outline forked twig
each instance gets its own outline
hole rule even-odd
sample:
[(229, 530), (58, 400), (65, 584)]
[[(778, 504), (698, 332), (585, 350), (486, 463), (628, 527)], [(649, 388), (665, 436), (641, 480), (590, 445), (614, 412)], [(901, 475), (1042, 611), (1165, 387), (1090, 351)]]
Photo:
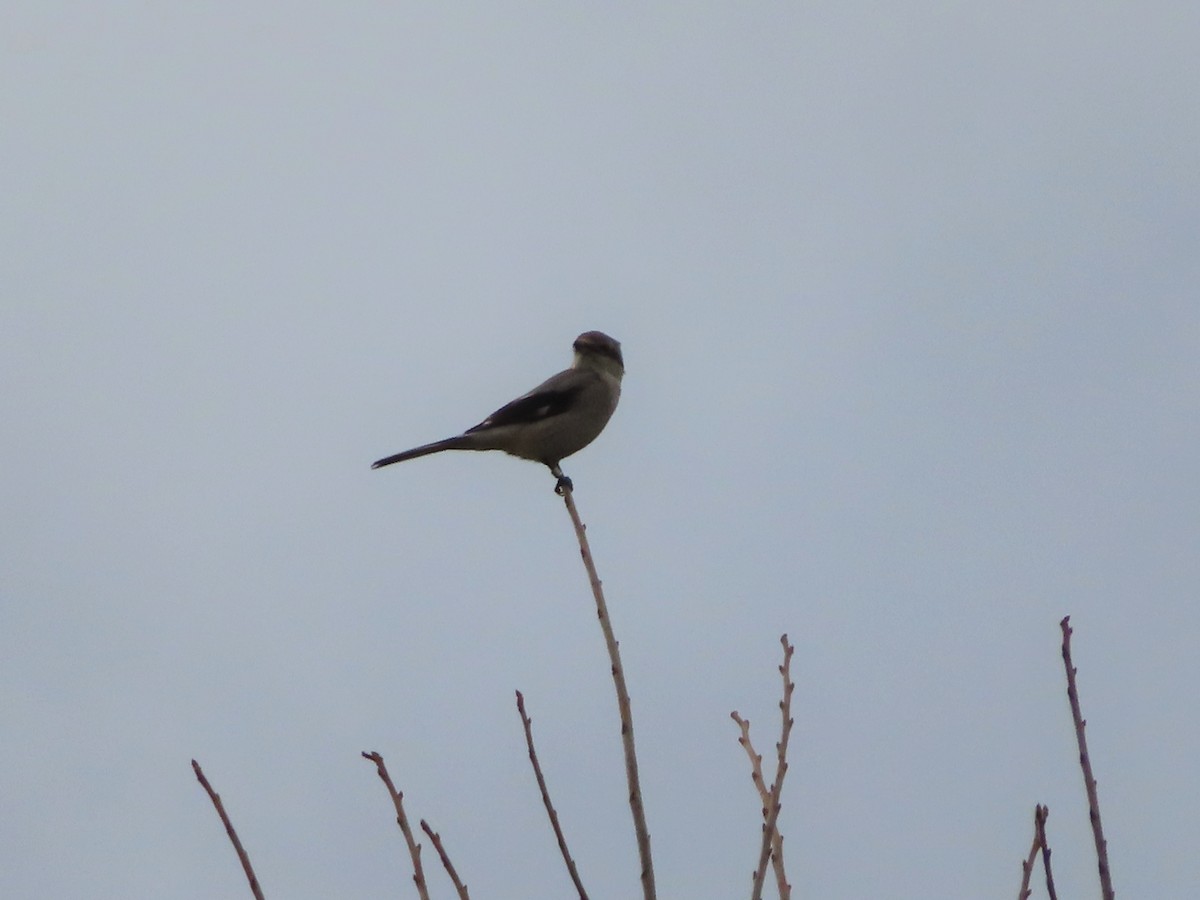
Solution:
[[(732, 711), (731, 718), (738, 724), (741, 734), (738, 740), (750, 759), (752, 780), (759, 794), (762, 805), (762, 814), (765, 822), (769, 814), (770, 802), (770, 792), (765, 783), (762, 770), (762, 756), (756, 752), (750, 738), (750, 721), (742, 718), (737, 711)], [(780, 830), (776, 827), (772, 845), (771, 861), (776, 878), (781, 900), (789, 900), (791, 887), (787, 880), (782, 851), (783, 838)]]
[(208, 794), (222, 822), (239, 858), (253, 894), (256, 900), (264, 900), (264, 896), (248, 856), (224, 808), (219, 796), (211, 786), (203, 772), (199, 763), (194, 758), (191, 763), (197, 778), (202, 786)]
[(529, 756), (543, 801), (562, 856), (581, 900), (588, 900), (588, 896), (577, 871), (576, 865), (567, 846), (566, 840), (548, 792), (543, 773), (535, 749), (532, 732), (532, 722), (525, 709), (523, 694), (518, 690), (516, 694), (517, 707), (522, 720)]
[(597, 573), (587, 540), (584, 527), (573, 500), (573, 490), (569, 482), (562, 475), (561, 469), (556, 466), (551, 471), (560, 479), (558, 491), (563, 498), (573, 524), (596, 603), (597, 612), (611, 661), (611, 670), (617, 696), (629, 794), (629, 801), (633, 818), (641, 866), (641, 878), (644, 900), (655, 900), (656, 891), (649, 833), (646, 821), (635, 747), (631, 705), (619, 652), (619, 648), (609, 617), (600, 579)]
[(440, 835), (432, 830), (426, 820), (422, 819), (420, 823), (421, 827), (430, 838), (439, 855), (442, 863), (453, 883), (461, 900), (469, 900), (469, 895), (467, 887), (460, 879), (441, 842)]
[(395, 788), (382, 757), (378, 752), (365, 752), (361, 755), (366, 759), (375, 763), (379, 776), (387, 788), (397, 814), (397, 822), (405, 838), (413, 865), (413, 879), (421, 900), (430, 900), (420, 856), (422, 847), (416, 843), (402, 804), (403, 794)]
[(1057, 900), (1057, 896), (1053, 878), (1050, 859), (1052, 852), (1048, 844), (1045, 832), (1045, 823), (1048, 816), (1048, 808), (1040, 805), (1035, 808), (1035, 826), (1037, 834), (1037, 842), (1041, 850), (1047, 890), (1050, 900)]
[(1082, 717), (1076, 682), (1076, 670), (1072, 663), (1070, 652), (1071, 630), (1068, 616), (1062, 619), (1060, 624), (1063, 636), (1062, 651), (1068, 686), (1067, 691), (1075, 727), (1080, 759), (1089, 805), (1089, 813), (1097, 855), (1098, 868), (1103, 900), (1114, 900), (1115, 894), (1113, 888), (1107, 853), (1107, 845), (1102, 829), (1096, 780), (1093, 775), (1085, 734), (1086, 721)]
[(1042, 829), (1037, 828), (1037, 814), (1044, 808), (1039, 805), (1035, 810), (1035, 823), (1034, 836), (1028, 857), (1022, 861), (1022, 880), (1018, 895), (1018, 900), (1028, 900), (1032, 892), (1030, 885), (1033, 870), (1041, 844)]
[(770, 800), (764, 825), (759, 858), (753, 881), (752, 900), (761, 900), (763, 883), (772, 848), (781, 806), (780, 801), (784, 779), (788, 768), (786, 757), (793, 720), (790, 714), (791, 698), (795, 687), (790, 677), (790, 663), (794, 650), (785, 633), (780, 639), (784, 652), (784, 662), (778, 667), (784, 683), (783, 698), (779, 704), (782, 716), (781, 738), (777, 745), (778, 758), (775, 778), (770, 793)]

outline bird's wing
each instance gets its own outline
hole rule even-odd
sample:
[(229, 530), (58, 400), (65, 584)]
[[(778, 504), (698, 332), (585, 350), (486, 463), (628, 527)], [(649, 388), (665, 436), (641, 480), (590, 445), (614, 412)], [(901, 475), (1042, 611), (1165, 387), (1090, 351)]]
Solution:
[(465, 432), (469, 434), (510, 425), (528, 424), (548, 419), (562, 414), (573, 407), (578, 396), (586, 385), (586, 379), (579, 377), (581, 373), (571, 370), (567, 370), (553, 377), (524, 395), (508, 403)]

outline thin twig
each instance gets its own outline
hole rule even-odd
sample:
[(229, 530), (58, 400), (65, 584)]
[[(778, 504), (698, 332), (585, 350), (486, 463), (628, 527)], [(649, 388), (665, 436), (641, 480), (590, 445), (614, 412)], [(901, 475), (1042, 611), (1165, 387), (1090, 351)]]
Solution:
[(1048, 844), (1045, 832), (1045, 823), (1048, 816), (1048, 807), (1038, 805), (1035, 811), (1035, 825), (1037, 832), (1037, 840), (1041, 850), (1047, 890), (1050, 900), (1057, 900), (1057, 896), (1051, 868), (1051, 849)]
[(766, 786), (762, 771), (762, 756), (756, 752), (752, 744), (749, 733), (750, 721), (743, 718), (736, 710), (731, 712), (731, 718), (738, 724), (741, 734), (738, 741), (748, 755), (752, 768), (751, 777), (761, 799), (764, 820), (768, 811), (769, 799), (769, 790)]
[(454, 885), (461, 900), (469, 900), (469, 895), (467, 887), (460, 879), (441, 842), (440, 835), (432, 830), (426, 820), (422, 819), (420, 823), (421, 827), (430, 838), (439, 855), (442, 863)]
[(363, 752), (362, 756), (376, 765), (379, 776), (387, 788), (397, 814), (397, 822), (405, 838), (413, 865), (413, 879), (421, 900), (430, 900), (420, 856), (422, 847), (416, 843), (402, 804), (403, 794), (396, 789), (391, 779), (381, 754), (374, 752)]
[(563, 497), (577, 536), (582, 557), (594, 595), (598, 616), (610, 657), (612, 674), (617, 696), (630, 802), (641, 865), (641, 878), (644, 900), (655, 900), (656, 892), (650, 838), (646, 821), (635, 748), (631, 705), (619, 652), (619, 648), (609, 617), (600, 579), (597, 573), (586, 537), (585, 530), (573, 500), (573, 490), (568, 482), (564, 482), (561, 470), (555, 467), (551, 470), (560, 480), (559, 492)]
[[(738, 725), (741, 732), (738, 742), (742, 745), (750, 760), (752, 780), (759, 794), (762, 805), (762, 814), (765, 822), (769, 814), (770, 802), (770, 792), (765, 783), (762, 770), (762, 756), (756, 752), (751, 741), (749, 731), (750, 721), (742, 718), (737, 711), (733, 711), (730, 716)], [(781, 900), (790, 899), (791, 887), (787, 880), (782, 851), (783, 836), (777, 826), (772, 845), (771, 860)]]
[(1022, 870), (1023, 874), (1020, 889), (1018, 895), (1018, 900), (1028, 900), (1032, 893), (1030, 885), (1033, 870), (1041, 844), (1042, 829), (1037, 828), (1037, 814), (1044, 808), (1039, 805), (1035, 810), (1035, 823), (1034, 836), (1028, 857), (1022, 861)]
[(588, 900), (588, 896), (577, 871), (576, 865), (567, 846), (566, 840), (550, 797), (535, 749), (532, 732), (532, 720), (526, 713), (523, 694), (518, 690), (516, 694), (517, 707), (522, 720), (529, 756), (540, 792), (561, 853), (571, 878), (578, 892), (580, 900)]
[(1089, 805), (1089, 813), (1097, 855), (1098, 868), (1103, 900), (1114, 900), (1115, 894), (1113, 888), (1107, 852), (1107, 845), (1102, 828), (1096, 781), (1093, 774), (1085, 736), (1086, 721), (1082, 717), (1075, 676), (1077, 671), (1071, 662), (1070, 647), (1071, 630), (1068, 616), (1063, 618), (1060, 624), (1063, 634), (1062, 653), (1067, 679), (1069, 699), (1078, 743), (1080, 764), (1082, 769)]
[[(777, 804), (781, 801), (783, 774), (787, 767), (787, 747), (793, 722), (791, 715), (791, 701), (795, 686), (790, 677), (790, 662), (795, 648), (788, 641), (786, 633), (781, 638), (785, 659), (780, 671), (784, 684), (784, 701), (780, 704), (782, 720), (782, 741), (778, 747), (779, 755), (777, 766), (775, 797)], [(784, 868), (782, 851), (783, 837), (778, 825), (778, 815), (773, 827), (774, 836), (772, 857), (780, 896), (780, 900), (791, 900), (791, 885), (787, 882)]]
[(213, 789), (204, 774), (199, 763), (194, 758), (191, 762), (194, 771), (200, 783), (208, 794), (218, 814), (235, 849), (249, 883), (252, 892), (256, 900), (264, 900), (264, 896), (248, 856), (224, 808), (219, 796)]
[(779, 704), (782, 716), (781, 739), (777, 744), (778, 758), (775, 779), (770, 792), (770, 803), (764, 827), (759, 859), (753, 881), (752, 900), (761, 900), (763, 883), (767, 865), (771, 852), (781, 806), (780, 801), (784, 779), (788, 768), (786, 757), (793, 720), (790, 714), (791, 698), (795, 687), (790, 677), (790, 663), (794, 649), (784, 633), (780, 639), (784, 652), (784, 662), (778, 667), (784, 683), (783, 698)]

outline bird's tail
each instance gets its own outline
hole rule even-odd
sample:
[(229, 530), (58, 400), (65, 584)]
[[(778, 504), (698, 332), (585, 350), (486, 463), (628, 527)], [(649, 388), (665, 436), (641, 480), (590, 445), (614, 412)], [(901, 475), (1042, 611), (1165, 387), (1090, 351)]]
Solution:
[(371, 467), (373, 469), (451, 449), (471, 449), (471, 442), (462, 435), (410, 449), (379, 460), (373, 463)]

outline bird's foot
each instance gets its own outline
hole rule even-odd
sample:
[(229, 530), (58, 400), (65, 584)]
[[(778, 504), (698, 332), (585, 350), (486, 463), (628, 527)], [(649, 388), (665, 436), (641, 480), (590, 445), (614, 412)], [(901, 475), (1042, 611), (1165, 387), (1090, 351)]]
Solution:
[(570, 478), (566, 476), (558, 465), (550, 466), (551, 472), (557, 479), (555, 490), (556, 495), (562, 496), (566, 493), (573, 490), (573, 484)]

